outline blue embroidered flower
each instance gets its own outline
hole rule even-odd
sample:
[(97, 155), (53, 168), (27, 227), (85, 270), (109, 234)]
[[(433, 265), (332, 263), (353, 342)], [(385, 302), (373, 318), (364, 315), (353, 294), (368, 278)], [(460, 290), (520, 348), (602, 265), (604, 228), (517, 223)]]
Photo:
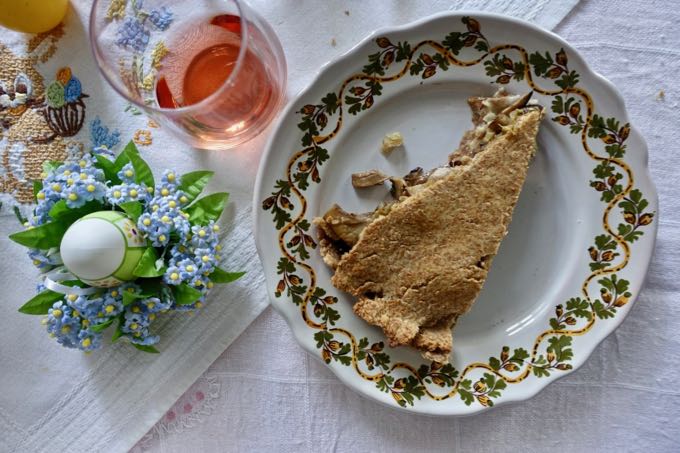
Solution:
[(79, 314), (91, 324), (99, 324), (107, 320), (106, 316), (103, 310), (103, 299), (100, 297), (96, 297), (90, 298), (86, 296), (67, 295), (66, 298), (67, 303), (74, 309), (77, 310)]
[(118, 291), (121, 293), (120, 295), (120, 299), (122, 302), (122, 292), (126, 291), (134, 293), (139, 293), (141, 289), (141, 287), (137, 284), (133, 282), (127, 282), (122, 284), (118, 287)]
[(65, 347), (74, 348), (78, 348), (78, 334), (80, 327), (80, 318), (74, 315), (73, 310), (66, 304), (61, 301), (57, 301), (48, 311), (48, 315), (46, 320), (47, 332)]
[(150, 36), (150, 31), (146, 29), (142, 23), (137, 18), (127, 17), (117, 32), (118, 39), (116, 40), (116, 44), (121, 47), (127, 48), (131, 48), (142, 54), (148, 45)]
[(127, 201), (127, 187), (124, 185), (115, 185), (108, 188), (106, 192), (106, 196), (108, 203), (114, 205), (118, 205), (126, 201)]
[(163, 6), (160, 10), (154, 10), (150, 13), (149, 18), (150, 22), (154, 24), (159, 30), (165, 31), (169, 27), (173, 20), (173, 15), (171, 11), (167, 7)]
[(144, 233), (154, 246), (159, 247), (164, 246), (169, 242), (172, 226), (172, 222), (165, 222), (156, 213), (150, 214), (145, 212), (138, 220), (138, 227), (141, 232)]
[[(106, 194), (106, 188), (105, 184), (92, 178), (81, 179), (79, 178), (69, 185), (65, 193), (67, 206), (71, 208), (76, 208), (82, 206), (86, 203), (94, 200), (103, 201)], [(87, 174), (85, 173), (81, 173), (81, 177)]]
[(113, 161), (115, 156), (115, 153), (110, 149), (104, 145), (99, 145), (101, 146), (97, 146), (93, 147), (92, 153), (96, 155), (101, 155)]
[(177, 266), (173, 266), (168, 267), (168, 268), (163, 276), (163, 281), (167, 284), (174, 285), (178, 285), (182, 283), (182, 280), (180, 276), (180, 270)]
[(128, 163), (122, 167), (122, 168), (117, 174), (118, 177), (123, 183), (130, 184), (135, 182), (135, 173), (134, 168), (131, 163)]
[(177, 172), (173, 170), (166, 169), (163, 173), (161, 180), (162, 185), (165, 185), (177, 187), (178, 183), (180, 182), (176, 179), (178, 179)]
[[(115, 297), (111, 296), (111, 292), (107, 292), (103, 297), (101, 310), (107, 318), (120, 314), (123, 310), (122, 297)], [(118, 291), (113, 291), (114, 295), (118, 296)]]
[(161, 179), (161, 183), (156, 185), (155, 192), (156, 197), (167, 197), (175, 194), (178, 190), (178, 178), (175, 171), (170, 170), (166, 170), (163, 175)]
[[(107, 189), (106, 194), (106, 198), (109, 203), (113, 205), (119, 205), (122, 203), (130, 201), (137, 201), (144, 202), (150, 197), (146, 190), (146, 186), (142, 184), (128, 183), (124, 183), (122, 184), (113, 186)], [(119, 173), (119, 175), (126, 173), (124, 171)]]
[(160, 337), (156, 335), (150, 335), (148, 330), (149, 329), (145, 328), (140, 331), (135, 333), (136, 334), (130, 337), (130, 341), (135, 344), (142, 345), (153, 345), (159, 342)]
[(185, 259), (179, 262), (178, 262), (176, 266), (179, 270), (180, 278), (184, 281), (189, 281), (199, 274), (199, 266), (190, 259)]
[(173, 219), (174, 226), (174, 230), (179, 236), (181, 242), (185, 242), (191, 228), (190, 222), (183, 216), (179, 215)]
[(100, 333), (94, 332), (88, 329), (83, 329), (78, 332), (78, 348), (86, 352), (91, 351), (100, 347), (102, 343), (102, 334)]
[(188, 284), (196, 289), (201, 290), (205, 290), (207, 282), (207, 278), (202, 274), (198, 273), (192, 277)]
[(176, 303), (173, 307), (174, 310), (179, 311), (193, 311), (202, 308), (205, 304), (205, 296), (201, 296), (198, 300), (191, 304), (177, 305)]
[(212, 220), (207, 226), (196, 225), (192, 226), (191, 245), (195, 248), (215, 248), (218, 244), (219, 240), (217, 234), (218, 228)]
[(71, 77), (71, 78), (66, 85), (64, 91), (65, 101), (68, 103), (72, 103), (77, 102), (80, 98), (82, 94), (82, 89), (81, 82), (75, 77)]
[(95, 153), (103, 153), (101, 148), (106, 148), (106, 154), (114, 155), (111, 151), (120, 141), (120, 131), (115, 131), (111, 132), (108, 127), (104, 126), (100, 118), (96, 117), (90, 124), (90, 132), (92, 144)]
[(200, 272), (203, 274), (207, 273), (209, 274), (213, 272), (216, 266), (215, 252), (214, 248), (198, 248), (194, 250), (194, 254), (196, 257), (196, 262), (199, 263), (200, 268)]
[(171, 307), (172, 303), (172, 299), (167, 298), (163, 300), (156, 297), (152, 297), (139, 302), (146, 307), (147, 312), (152, 314), (155, 313), (162, 312), (167, 310)]
[(133, 334), (136, 332), (141, 332), (144, 328), (148, 327), (150, 321), (147, 315), (141, 312), (135, 313), (130, 310), (126, 309), (124, 316), (124, 322), (120, 329), (125, 333), (129, 333)]
[(50, 256), (49, 253), (43, 250), (35, 249), (29, 249), (28, 255), (34, 265), (39, 269), (45, 271), (52, 269), (56, 265), (60, 263), (54, 256)]

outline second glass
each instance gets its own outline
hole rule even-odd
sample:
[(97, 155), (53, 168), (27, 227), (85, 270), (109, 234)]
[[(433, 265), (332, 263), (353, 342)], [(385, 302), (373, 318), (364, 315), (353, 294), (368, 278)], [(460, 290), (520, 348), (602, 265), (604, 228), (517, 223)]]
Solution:
[(90, 39), (96, 61), (106, 80), (122, 95), (190, 145), (208, 149), (226, 149), (247, 141), (261, 132), (275, 116), (283, 100), (286, 82), (286, 66), (283, 50), (271, 27), (242, 1), (232, 0), (155, 1), (151, 0), (95, 0), (90, 19)]

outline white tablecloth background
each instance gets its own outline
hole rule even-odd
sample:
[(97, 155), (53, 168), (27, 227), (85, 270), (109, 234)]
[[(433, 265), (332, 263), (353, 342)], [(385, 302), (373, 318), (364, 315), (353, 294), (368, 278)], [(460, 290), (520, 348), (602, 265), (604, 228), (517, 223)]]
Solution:
[[(680, 196), (676, 195), (680, 173), (678, 152), (678, 95), (680, 2), (584, 1), (555, 30), (581, 50), (591, 65), (621, 88), (633, 123), (640, 129), (650, 145), (650, 164), (660, 192), (661, 210), (658, 246), (646, 287), (624, 325), (599, 347), (582, 369), (553, 384), (529, 402), (504, 407), (470, 418), (441, 419), (398, 413), (349, 392), (330, 372), (300, 350), (282, 319), (268, 308), (168, 411), (164, 411), (266, 304), (249, 231), (249, 205), (255, 166), (264, 143), (264, 136), (229, 154), (187, 152), (159, 131), (145, 156), (157, 171), (172, 161), (183, 172), (206, 166), (219, 170), (213, 190), (229, 188), (234, 203), (227, 216), (234, 228), (227, 230), (227, 244), (234, 247), (230, 265), (250, 270), (247, 280), (225, 288), (199, 317), (177, 318), (163, 324), (163, 355), (151, 359), (120, 346), (85, 358), (47, 342), (35, 319), (16, 314), (16, 306), (30, 294), (34, 275), (19, 248), (0, 238), (0, 284), (4, 290), (0, 307), (0, 451), (118, 451), (130, 445), (158, 418), (163, 417), (133, 449), (167, 452), (240, 451), (495, 451), (526, 450), (677, 451), (680, 438), (679, 335), (677, 274), (680, 267)], [(378, 26), (400, 24), (442, 10), (500, 5), (499, 12), (513, 12), (552, 29), (573, 3), (550, 0), (514, 3), (497, 0), (412, 1), (403, 0), (359, 1), (250, 0), (280, 35), (289, 63), (289, 94), (294, 94), (309, 82), (321, 64), (341, 53)], [(88, 103), (88, 121), (98, 114), (107, 124), (120, 129), (126, 141), (144, 120), (120, 114), (124, 105), (82, 59), (83, 35), (76, 32), (89, 6), (86, 0), (74, 0), (68, 32), (43, 74), (69, 63), (92, 96)], [(3, 235), (17, 228), (12, 217), (0, 214), (0, 231)], [(656, 99), (660, 90), (665, 90), (665, 100)], [(109, 95), (110, 103), (95, 101)]]
[[(648, 140), (651, 169), (660, 194), (659, 237), (646, 286), (624, 324), (598, 348), (582, 369), (554, 383), (530, 401), (506, 406), (473, 417), (444, 419), (405, 414), (379, 406), (345, 388), (326, 368), (299, 349), (282, 318), (269, 307), (215, 362), (169, 412), (137, 445), (133, 451), (174, 452), (230, 451), (494, 451), (680, 451), (680, 253), (680, 116), (677, 109), (680, 96), (680, 2), (594, 1), (583, 0), (555, 30), (582, 52), (591, 66), (616, 84), (622, 92), (632, 121)], [(328, 58), (344, 51), (375, 25), (396, 23), (416, 2), (382, 1), (369, 8), (352, 1), (316, 17), (318, 24), (291, 13), (292, 2), (255, 2), (278, 31), (288, 54), (292, 83), (297, 87), (308, 81), (318, 62), (306, 58), (305, 47), (327, 48)], [(419, 2), (417, 10), (434, 12), (450, 8), (450, 2)], [(337, 15), (337, 9), (350, 10), (350, 16)], [(308, 33), (292, 33), (299, 27)], [(338, 47), (330, 47), (332, 37)]]
[[(181, 396), (268, 305), (264, 282), (251, 231), (251, 202), (256, 169), (267, 133), (231, 151), (195, 151), (153, 126), (141, 112), (135, 112), (102, 78), (87, 48), (88, 15), (92, 4), (90, 0), (71, 0), (63, 31), (52, 51), (47, 44), (32, 52), (28, 43), (35, 37), (0, 29), (0, 63), (10, 74), (3, 73), (1, 82), (10, 84), (17, 75), (16, 62), (22, 56), (43, 75), (45, 86), (53, 80), (58, 69), (68, 65), (89, 97), (85, 99), (85, 126), (71, 140), (87, 149), (91, 144), (90, 124), (97, 118), (121, 135), (122, 143), (112, 149), (117, 152), (130, 138), (136, 137), (142, 154), (157, 173), (170, 166), (180, 173), (207, 167), (217, 172), (208, 191), (230, 191), (230, 200), (224, 216), (223, 240), (226, 269), (247, 271), (246, 276), (233, 284), (216, 286), (198, 315), (167, 314), (154, 323), (152, 331), (161, 335), (160, 355), (143, 354), (120, 342), (89, 355), (63, 349), (39, 327), (39, 317), (22, 315), (15, 310), (35, 293), (37, 275), (23, 249), (5, 236), (20, 227), (11, 210), (16, 201), (8, 194), (0, 192), (0, 286), (3, 290), (0, 314), (0, 451), (39, 452), (66, 451), (128, 451), (160, 418), (169, 421), (160, 430), (178, 429), (197, 422), (217, 406), (226, 386), (214, 376), (199, 380), (192, 390)], [(349, 47), (379, 25), (400, 24), (449, 8), (491, 9), (529, 19), (551, 28), (571, 9), (576, 0), (558, 1), (535, 0), (513, 3), (496, 0), (461, 0), (450, 2), (379, 3), (368, 9), (357, 2), (334, 2), (321, 6), (317, 0), (253, 1), (253, 5), (274, 25), (286, 48), (289, 66), (289, 98), (306, 85), (322, 64)], [(39, 132), (9, 124), (22, 138), (15, 141), (5, 129), (0, 136), (0, 178), (8, 174), (27, 179), (24, 162), (41, 156), (45, 149), (32, 150), (24, 145), (39, 136)], [(256, 347), (251, 350), (258, 360), (285, 353), (275, 341), (266, 351)], [(188, 2), (165, 1), (176, 15), (185, 15)], [(282, 376), (275, 367), (268, 370), (259, 365), (254, 368), (268, 376)], [(41, 56), (38, 60), (27, 59), (27, 50)], [(143, 9), (152, 10), (158, 6), (147, 0)], [(122, 3), (131, 14), (132, 1)], [(154, 31), (149, 41), (161, 39)], [(276, 328), (279, 334), (288, 334), (287, 329)], [(32, 75), (35, 88), (41, 80)], [(179, 398), (178, 408), (168, 411)], [(247, 410), (253, 403), (242, 403)], [(5, 53), (5, 45), (13, 55)]]

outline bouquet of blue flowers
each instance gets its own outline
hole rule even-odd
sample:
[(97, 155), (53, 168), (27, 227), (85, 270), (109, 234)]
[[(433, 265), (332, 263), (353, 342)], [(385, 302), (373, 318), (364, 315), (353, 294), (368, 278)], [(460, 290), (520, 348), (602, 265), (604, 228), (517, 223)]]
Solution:
[(154, 346), (160, 338), (152, 334), (151, 325), (158, 315), (172, 310), (189, 311), (201, 309), (213, 284), (233, 282), (244, 274), (239, 272), (228, 272), (217, 266), (221, 262), (218, 220), (228, 199), (228, 193), (217, 193), (198, 198), (213, 175), (211, 171), (197, 171), (180, 175), (169, 169), (157, 183), (149, 166), (141, 157), (134, 143), (130, 142), (116, 158), (106, 147), (97, 147), (76, 162), (45, 162), (42, 180), (34, 183), (36, 206), (23, 231), (10, 235), (11, 240), (30, 248), (29, 257), (41, 272), (42, 281), (38, 286), (38, 294), (19, 309), (22, 313), (47, 316), (42, 321), (50, 336), (66, 347), (89, 351), (101, 347), (103, 331), (115, 324), (112, 340), (127, 339), (135, 348), (148, 352), (159, 352)]

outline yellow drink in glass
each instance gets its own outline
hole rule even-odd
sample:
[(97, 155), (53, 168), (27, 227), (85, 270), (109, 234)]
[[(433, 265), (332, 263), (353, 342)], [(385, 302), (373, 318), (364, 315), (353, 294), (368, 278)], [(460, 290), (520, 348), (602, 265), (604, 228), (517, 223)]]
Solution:
[(29, 33), (39, 33), (48, 31), (58, 25), (64, 17), (66, 13), (68, 5), (68, 0), (0, 0), (0, 25), (17, 31)]

